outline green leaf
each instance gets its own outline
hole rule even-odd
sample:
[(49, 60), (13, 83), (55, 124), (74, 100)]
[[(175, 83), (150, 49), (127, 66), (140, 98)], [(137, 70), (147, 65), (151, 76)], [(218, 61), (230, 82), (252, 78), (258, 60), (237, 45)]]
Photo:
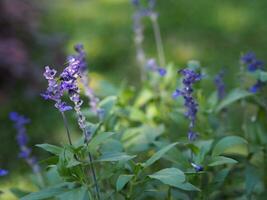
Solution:
[(38, 145), (34, 145), (45, 150), (46, 151), (56, 155), (58, 155), (64, 150), (62, 149), (64, 148), (60, 147), (54, 145), (48, 144), (36, 144)]
[(231, 91), (221, 102), (218, 106), (216, 110), (216, 112), (218, 112), (224, 108), (235, 102), (239, 100), (247, 97), (252, 95), (253, 94), (245, 90), (237, 89), (235, 89)]
[(175, 187), (181, 183), (183, 183), (185, 181), (185, 177), (184, 173), (180, 170), (176, 168), (168, 168), (161, 170), (151, 175), (148, 176), (151, 178), (156, 179), (161, 181), (162, 183)]
[(177, 142), (175, 143), (173, 143), (163, 148), (157, 152), (144, 163), (142, 165), (143, 167), (147, 167), (151, 165), (158, 160), (167, 152), (176, 145), (178, 144)]
[(215, 178), (214, 176), (212, 183), (210, 184), (214, 187), (220, 187), (224, 182), (230, 171), (230, 169), (229, 168), (225, 168), (223, 169), (217, 173), (216, 172)]
[(200, 189), (188, 182), (184, 182), (186, 183), (179, 183), (176, 187), (183, 190), (188, 191), (202, 191)]
[(239, 161), (234, 160), (234, 159), (222, 156), (216, 156), (212, 157), (212, 158), (209, 164), (207, 165), (210, 166), (215, 166), (227, 164), (235, 164)]
[(106, 152), (108, 153), (104, 153), (98, 160), (98, 161), (103, 162), (108, 162), (121, 161), (121, 160), (125, 161), (133, 159), (133, 158), (137, 156), (133, 155), (134, 156), (129, 155), (125, 154), (127, 153), (119, 152)]
[[(214, 147), (212, 152), (212, 156), (215, 156), (220, 155), (224, 153), (229, 149), (234, 147), (235, 146), (242, 145), (246, 145), (247, 143), (248, 142), (244, 139), (238, 136), (229, 136), (222, 138)], [(239, 153), (237, 152), (233, 152), (237, 154)]]
[(31, 192), (26, 191), (16, 188), (11, 188), (10, 190), (12, 194), (16, 196), (18, 198), (20, 198), (29, 194)]
[(132, 179), (133, 175), (120, 175), (117, 180), (116, 185), (116, 190), (118, 191), (122, 190), (125, 185)]
[(263, 82), (266, 82), (267, 80), (267, 72), (266, 71), (258, 70), (257, 70), (255, 74), (256, 74), (257, 78), (258, 79)]
[(76, 188), (66, 192), (58, 196), (57, 197), (61, 200), (87, 200), (91, 199), (89, 197), (89, 192), (87, 188), (85, 187), (79, 187), (81, 188)]
[(23, 197), (19, 200), (40, 200), (50, 198), (61, 194), (65, 192), (69, 191), (69, 188), (62, 186), (62, 183), (61, 186), (49, 187), (37, 192), (30, 193), (30, 194)]
[(158, 137), (163, 133), (165, 128), (164, 127), (163, 125), (155, 126), (144, 125), (136, 128), (131, 128), (129, 129), (123, 134), (122, 139), (123, 144), (125, 149), (130, 150), (128, 151), (135, 152), (144, 151), (148, 149), (151, 143), (153, 143), (157, 137)]
[(106, 118), (108, 114), (109, 115), (112, 108), (115, 104), (117, 100), (117, 97), (115, 96), (109, 96), (107, 97), (100, 102), (99, 105), (100, 108), (104, 109), (105, 113), (104, 111), (104, 115)]
[(114, 132), (103, 132), (105, 133), (100, 133), (98, 134), (94, 137), (93, 138), (88, 145), (89, 151), (93, 151), (96, 150), (98, 145), (104, 142), (113, 135), (114, 135)]

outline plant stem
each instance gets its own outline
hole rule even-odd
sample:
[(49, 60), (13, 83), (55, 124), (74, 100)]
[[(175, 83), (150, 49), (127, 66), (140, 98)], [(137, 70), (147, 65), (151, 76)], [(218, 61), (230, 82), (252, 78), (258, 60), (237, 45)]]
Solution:
[(163, 45), (159, 26), (157, 19), (157, 15), (156, 13), (152, 13), (150, 17), (150, 18), (152, 22), (153, 30), (155, 38), (157, 49), (159, 60), (161, 67), (165, 66), (165, 58)]
[(100, 194), (99, 187), (97, 181), (95, 169), (94, 170), (93, 158), (90, 152), (89, 153), (89, 160), (92, 173), (95, 187), (97, 199), (100, 200)]
[(72, 141), (70, 136), (70, 132), (68, 127), (68, 123), (65, 115), (64, 112), (61, 112), (64, 123), (64, 124), (66, 131), (68, 139), (70, 145), (72, 145)]

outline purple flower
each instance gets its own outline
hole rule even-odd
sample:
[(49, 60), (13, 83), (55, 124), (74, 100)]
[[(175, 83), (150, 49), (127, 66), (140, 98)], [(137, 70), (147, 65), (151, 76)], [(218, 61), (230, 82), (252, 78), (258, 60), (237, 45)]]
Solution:
[(249, 52), (247, 53), (241, 57), (241, 62), (247, 66), (247, 70), (250, 72), (253, 72), (259, 69), (262, 69), (264, 65), (264, 63), (262, 61), (257, 59), (255, 55), (255, 53), (251, 52)]
[(6, 176), (9, 172), (8, 171), (4, 169), (0, 169), (0, 176)]
[(162, 68), (158, 68), (157, 70), (160, 76), (165, 76), (166, 74), (166, 69)]
[(137, 7), (140, 6), (140, 1), (138, 0), (131, 0), (132, 4)]
[(65, 90), (70, 87), (71, 87), (70, 83), (68, 82), (69, 80), (66, 74), (62, 79), (66, 78), (65, 79), (65, 81), (59, 80), (59, 78), (55, 77), (56, 73), (57, 73), (56, 70), (52, 69), (48, 66), (46, 66), (45, 69), (44, 76), (47, 80), (48, 82), (48, 86), (47, 90), (43, 93), (40, 95), (46, 100), (51, 100), (55, 101), (55, 107), (61, 112), (63, 112), (71, 109), (70, 105), (69, 107), (65, 102), (64, 103), (61, 99), (63, 95)]
[(197, 133), (196, 133), (191, 130), (188, 132), (188, 140), (191, 141), (195, 141), (197, 139), (198, 135)]
[(25, 125), (29, 123), (30, 121), (29, 119), (24, 116), (19, 114), (16, 112), (11, 112), (9, 115), (10, 120), (14, 122), (14, 127), (15, 127), (17, 131), (17, 135), (16, 139), (20, 149), (19, 156), (19, 157), (24, 159), (36, 174), (37, 173), (40, 171), (40, 168), (35, 158), (36, 157), (31, 156), (31, 150), (27, 145), (28, 141), (28, 137), (26, 131)]
[(192, 167), (194, 168), (196, 172), (199, 172), (204, 170), (204, 168), (203, 167), (192, 162), (191, 163)]
[(178, 73), (182, 74), (184, 78), (183, 79), (183, 87), (182, 89), (178, 89), (178, 87), (172, 95), (174, 99), (180, 96), (183, 96), (184, 100), (184, 105), (186, 109), (185, 116), (190, 120), (188, 136), (188, 139), (191, 141), (195, 140), (197, 136), (197, 134), (192, 131), (195, 125), (196, 116), (198, 109), (198, 104), (194, 98), (193, 95), (193, 84), (198, 81), (201, 80), (202, 76), (194, 71), (190, 69), (181, 69), (183, 70), (179, 70)]
[(157, 61), (156, 63), (155, 59), (149, 59), (148, 61), (147, 59), (146, 67), (147, 69), (158, 73), (159, 75), (163, 77), (164, 76), (165, 76), (167, 72), (166, 73), (166, 69), (163, 68), (158, 66)]
[(254, 60), (256, 59), (255, 53), (253, 52), (249, 52), (247, 53), (241, 57), (241, 61), (245, 64), (249, 64), (250, 63)]
[(264, 83), (262, 81), (258, 80), (254, 85), (249, 88), (249, 91), (252, 93), (257, 93), (264, 85)]
[(253, 72), (257, 70), (257, 69), (261, 69), (263, 66), (263, 62), (259, 60), (253, 60), (252, 62), (248, 64), (247, 69), (248, 67), (248, 71)]
[(223, 99), (225, 95), (225, 85), (223, 79), (224, 75), (224, 71), (220, 71), (215, 77), (214, 80), (215, 86), (216, 84), (217, 91), (217, 95), (219, 100)]
[[(264, 66), (264, 63), (260, 60), (258, 60), (253, 52), (248, 52), (243, 56), (241, 57), (241, 61), (247, 66), (247, 70), (250, 72), (255, 72), (257, 70), (263, 70)], [(264, 85), (264, 82), (260, 81), (262, 80), (257, 80), (257, 82), (248, 89), (251, 93), (255, 93), (259, 91)]]

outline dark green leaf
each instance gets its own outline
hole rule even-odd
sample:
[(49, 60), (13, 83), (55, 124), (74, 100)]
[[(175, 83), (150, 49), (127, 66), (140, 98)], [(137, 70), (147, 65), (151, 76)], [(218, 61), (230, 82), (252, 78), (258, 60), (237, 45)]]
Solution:
[(155, 179), (159, 180), (165, 184), (175, 187), (181, 183), (183, 183), (185, 181), (185, 177), (184, 173), (180, 170), (176, 168), (168, 168), (161, 170), (151, 175), (149, 175), (149, 177)]
[(106, 162), (104, 161), (108, 162), (121, 161), (121, 160), (125, 161), (133, 159), (133, 158), (137, 156), (133, 155), (135, 156), (127, 155), (126, 153), (120, 152), (111, 152), (109, 153), (105, 153), (97, 160), (101, 162)]
[(116, 185), (116, 190), (118, 191), (122, 190), (125, 185), (132, 179), (133, 175), (120, 175), (117, 180)]
[(253, 94), (245, 90), (237, 89), (235, 89), (231, 91), (221, 102), (218, 106), (216, 110), (216, 112), (218, 112), (224, 108), (235, 102), (239, 100), (247, 97), (252, 95)]
[(53, 154), (58, 155), (64, 150), (62, 149), (64, 148), (60, 147), (54, 145), (48, 144), (37, 144), (36, 146), (45, 150)]

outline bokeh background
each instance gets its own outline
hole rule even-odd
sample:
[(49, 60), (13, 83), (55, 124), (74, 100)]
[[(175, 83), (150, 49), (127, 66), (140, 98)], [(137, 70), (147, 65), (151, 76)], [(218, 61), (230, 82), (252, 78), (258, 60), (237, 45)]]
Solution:
[[(31, 118), (32, 122), (27, 126), (31, 145), (39, 143), (60, 143), (66, 141), (62, 136), (63, 128), (59, 113), (54, 108), (52, 103), (44, 101), (40, 96), (41, 92), (45, 90), (46, 82), (42, 76), (44, 65), (50, 65), (59, 70), (64, 66), (66, 55), (73, 54), (73, 45), (77, 43), (83, 43), (87, 52), (87, 57), (92, 79), (92, 85), (100, 97), (108, 93), (116, 94), (116, 88), (123, 81), (138, 87), (140, 83), (138, 68), (135, 59), (135, 51), (133, 39), (132, 20), (134, 9), (128, 0), (47, 0), (43, 1), (25, 0), (0, 0), (0, 110), (0, 168), (8, 169), (11, 173), (6, 177), (0, 179), (0, 189), (6, 189), (10, 187), (17, 187), (30, 190), (32, 187), (29, 182), (28, 169), (26, 164), (17, 157), (18, 149), (15, 139), (16, 132), (8, 118), (9, 111), (17, 111)], [(191, 0), (158, 0), (156, 8), (159, 13), (159, 19), (167, 61), (178, 66), (184, 66), (188, 60), (199, 60), (210, 74), (215, 74), (224, 67), (228, 74), (234, 74), (239, 68), (239, 58), (242, 53), (251, 50), (255, 52), (259, 58), (267, 60), (267, 23), (267, 0), (244, 0), (240, 1), (228, 0), (203, 0), (199, 1)], [(144, 20), (145, 28), (145, 39), (144, 44), (148, 57), (156, 57), (156, 49), (151, 25), (149, 20)], [(227, 76), (227, 86), (235, 82), (235, 76)], [(46, 156), (36, 148), (32, 148), (34, 153), (41, 158)], [(0, 198), (7, 199), (13, 199), (10, 193)], [(72, 132), (76, 132), (77, 128), (76, 124), (72, 124), (71, 128)]]

